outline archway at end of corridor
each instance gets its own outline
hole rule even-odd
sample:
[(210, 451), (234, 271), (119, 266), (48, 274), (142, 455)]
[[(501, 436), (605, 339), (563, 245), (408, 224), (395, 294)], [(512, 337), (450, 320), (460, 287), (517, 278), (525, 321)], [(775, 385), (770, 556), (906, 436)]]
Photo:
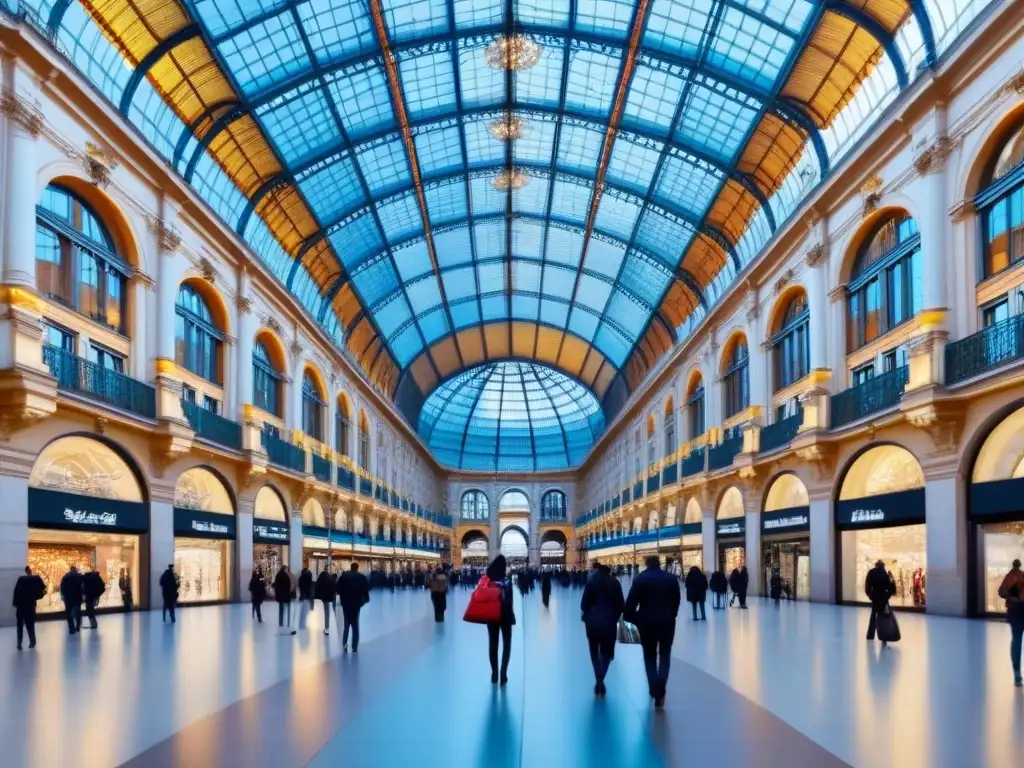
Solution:
[(505, 556), (510, 568), (526, 566), (528, 562), (529, 549), (527, 532), (515, 525), (507, 527), (502, 531), (500, 541), (500, 553)]

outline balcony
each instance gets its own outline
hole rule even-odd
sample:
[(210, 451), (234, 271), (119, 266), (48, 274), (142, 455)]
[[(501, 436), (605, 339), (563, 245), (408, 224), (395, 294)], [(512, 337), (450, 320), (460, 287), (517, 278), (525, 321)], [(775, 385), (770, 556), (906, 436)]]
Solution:
[(182, 399), (181, 404), (183, 412), (195, 433), (198, 437), (234, 450), (242, 450), (242, 432), (241, 425), (201, 407), (195, 403)]
[(795, 438), (803, 421), (803, 412), (801, 407), (794, 415), (787, 417), (768, 426), (763, 427), (760, 431), (760, 438), (759, 451), (763, 453), (775, 450), (788, 444)]
[(331, 461), (313, 453), (312, 458), (312, 465), (313, 475), (322, 482), (330, 484), (331, 480)]
[(337, 483), (340, 487), (351, 491), (355, 491), (355, 475), (351, 470), (339, 465), (337, 471)]
[(972, 335), (960, 340), (948, 343), (945, 350), (945, 379), (948, 386), (988, 372), (997, 367), (1024, 357), (1024, 315), (1019, 314), (998, 322)]
[(832, 396), (831, 401), (831, 428), (836, 429), (856, 421), (871, 414), (885, 410), (898, 404), (904, 392), (908, 379), (908, 366), (903, 366), (870, 379), (856, 386)]
[(359, 477), (359, 494), (363, 496), (369, 497), (373, 495), (373, 484), (371, 480), (364, 477)]
[(743, 438), (741, 433), (738, 437), (734, 436), (730, 436), (719, 445), (712, 447), (708, 450), (708, 471), (714, 471), (726, 468), (731, 466), (736, 455), (742, 450), (743, 444)]
[(264, 430), (261, 434), (261, 442), (268, 455), (268, 459), (271, 463), (281, 467), (305, 475), (305, 451), (298, 447)]
[(656, 473), (647, 478), (646, 485), (646, 489), (648, 494), (658, 491), (660, 487), (660, 474)]
[(49, 344), (43, 344), (43, 362), (48, 366), (60, 389), (73, 391), (89, 398), (99, 400), (120, 409), (151, 419), (156, 417), (156, 393), (153, 387), (123, 374), (102, 367)]
[(644, 486), (642, 480), (634, 483), (632, 491), (632, 497), (634, 501), (639, 500), (644, 494)]
[(678, 463), (674, 461), (662, 468), (662, 485), (665, 486), (675, 483), (678, 479)]
[(680, 463), (680, 475), (684, 478), (703, 472), (705, 469), (705, 448), (701, 447), (694, 450), (685, 458)]

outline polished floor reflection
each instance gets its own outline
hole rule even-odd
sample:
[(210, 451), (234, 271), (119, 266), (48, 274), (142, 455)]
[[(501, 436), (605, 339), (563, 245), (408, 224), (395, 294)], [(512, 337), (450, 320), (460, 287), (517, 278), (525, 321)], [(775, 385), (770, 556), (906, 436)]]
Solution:
[(254, 625), (245, 605), (183, 609), (175, 628), (161, 624), (159, 613), (100, 617), (100, 628), (69, 639), (62, 623), (43, 623), (35, 651), (16, 652), (12, 627), (0, 630), (0, 736), (3, 766), (248, 766), (563, 766), (673, 766), (723, 764), (735, 766), (1019, 766), (1024, 746), (1024, 691), (1013, 688), (1008, 658), (1009, 630), (1004, 624), (909, 615), (901, 616), (904, 640), (885, 651), (863, 639), (867, 616), (862, 609), (753, 601), (751, 610), (709, 611), (708, 622), (679, 621), (667, 707), (658, 713), (649, 706), (639, 648), (619, 646), (604, 700), (596, 700), (578, 605), (580, 592), (555, 589), (549, 609), (534, 594), (518, 605), (509, 685), (501, 690), (489, 683), (485, 630), (459, 621), (467, 592), (452, 593), (447, 623), (435, 626), (424, 591), (376, 592), (365, 612), (360, 653), (343, 655), (337, 631), (325, 638), (319, 611), (296, 638), (277, 634), (275, 605), (268, 605), (263, 625)]

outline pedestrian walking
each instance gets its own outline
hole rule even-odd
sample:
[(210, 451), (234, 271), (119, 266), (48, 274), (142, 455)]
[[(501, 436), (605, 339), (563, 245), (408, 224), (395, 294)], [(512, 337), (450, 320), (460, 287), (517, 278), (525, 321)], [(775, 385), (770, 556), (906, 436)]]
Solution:
[[(895, 592), (895, 585), (885, 569), (885, 565), (882, 560), (878, 560), (873, 568), (868, 571), (865, 581), (865, 593), (871, 603), (871, 610), (867, 633), (867, 640), (875, 640), (876, 626), (878, 619), (888, 608), (889, 600)], [(888, 641), (882, 640), (882, 648), (886, 647)]]
[(777, 608), (780, 604), (780, 602), (783, 592), (783, 581), (778, 569), (773, 569), (770, 581), (770, 596)]
[(162, 621), (166, 622), (169, 613), (172, 624), (176, 623), (175, 608), (179, 594), (180, 581), (174, 570), (173, 564), (169, 564), (159, 580), (163, 601)]
[(324, 613), (324, 636), (329, 635), (331, 612), (332, 614), (335, 598), (335, 584), (331, 578), (331, 574), (326, 570), (320, 572), (316, 580), (314, 593), (315, 599), (320, 601), (322, 605)]
[(725, 609), (725, 596), (728, 590), (728, 581), (724, 573), (720, 570), (715, 570), (712, 574), (709, 585), (711, 591), (714, 597), (713, 602), (713, 609)]
[(76, 566), (72, 565), (69, 571), (62, 579), (60, 585), (60, 594), (65, 607), (65, 611), (70, 635), (78, 634), (81, 628), (81, 609), (84, 596), (82, 578)]
[(729, 581), (729, 585), (739, 603), (739, 608), (746, 610), (747, 608), (746, 601), (747, 591), (749, 583), (749, 575), (746, 566), (743, 565), (738, 568), (734, 569), (730, 575)]
[(352, 644), (351, 648), (354, 653), (358, 651), (360, 633), (359, 622), (361, 609), (370, 599), (368, 582), (366, 577), (360, 573), (358, 563), (352, 562), (350, 570), (341, 575), (338, 581), (338, 599), (342, 609), (343, 617), (343, 648), (346, 652), (349, 647), (348, 642), (351, 629)]
[(443, 569), (438, 567), (432, 577), (429, 585), (431, 600), (433, 605), (435, 622), (440, 623), (444, 622), (444, 616), (447, 605), (447, 601), (448, 579)]
[[(488, 651), (491, 670), (491, 682), (505, 686), (508, 680), (507, 675), (511, 652), (512, 627), (517, 623), (514, 612), (512, 583), (508, 576), (506, 558), (499, 554), (489, 565), (486, 571), (486, 575), (491, 583), (501, 590), (501, 616), (499, 621), (488, 623)], [(500, 671), (498, 664), (498, 644), (499, 634), (502, 642), (502, 649)]]
[(258, 623), (262, 623), (262, 612), (261, 608), (262, 604), (266, 598), (267, 584), (261, 568), (257, 568), (251, 577), (248, 588), (251, 596), (252, 616), (257, 619)]
[(605, 681), (610, 664), (614, 658), (617, 624), (626, 606), (620, 582), (611, 574), (610, 566), (595, 562), (594, 570), (585, 587), (581, 600), (581, 609), (582, 619), (585, 624), (590, 656), (595, 676), (594, 695), (603, 696), (607, 693)]
[(706, 596), (708, 589), (708, 580), (701, 570), (695, 566), (691, 566), (685, 579), (686, 597), (687, 601), (691, 604), (694, 622), (698, 620), (697, 611), (699, 604), (700, 612), (700, 620), (706, 620), (705, 606), (706, 602)]
[(35, 622), (37, 602), (45, 597), (46, 589), (45, 584), (40, 576), (32, 573), (30, 567), (26, 566), (23, 575), (18, 578), (14, 587), (12, 603), (16, 613), (17, 633), (17, 650), (21, 651), (23, 646), (23, 634), (27, 632), (29, 640), (29, 650), (36, 646)]
[(1015, 559), (1010, 570), (1003, 579), (998, 593), (1005, 601), (1007, 613), (1007, 620), (1011, 629), (1011, 663), (1014, 675), (1015, 687), (1024, 687), (1021, 668), (1022, 642), (1024, 638), (1024, 573), (1021, 569), (1021, 563), (1020, 559)]
[(292, 602), (295, 593), (294, 580), (287, 566), (282, 565), (274, 579), (273, 586), (275, 599), (279, 607), (278, 615), (279, 619), (279, 628), (287, 628), (288, 634), (295, 635), (297, 631), (291, 628), (292, 610)]
[(625, 604), (624, 618), (637, 626), (640, 633), (645, 666), (649, 687), (649, 693), (657, 708), (663, 708), (670, 668), (671, 648), (673, 643), (677, 615), (681, 600), (681, 594), (678, 579), (662, 570), (659, 558), (655, 555), (647, 558), (645, 570), (634, 578)]
[(94, 566), (90, 571), (83, 575), (82, 580), (82, 584), (86, 610), (86, 615), (88, 619), (90, 629), (96, 629), (98, 625), (95, 613), (95, 610), (101, 596), (104, 594), (106, 586), (104, 581)]

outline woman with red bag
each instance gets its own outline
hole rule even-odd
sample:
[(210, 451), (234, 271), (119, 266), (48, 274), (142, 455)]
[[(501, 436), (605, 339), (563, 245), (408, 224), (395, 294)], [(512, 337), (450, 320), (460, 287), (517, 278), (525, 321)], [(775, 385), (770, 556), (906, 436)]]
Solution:
[[(506, 685), (511, 648), (511, 637), (512, 627), (516, 622), (513, 609), (513, 594), (511, 582), (507, 577), (507, 565), (504, 555), (499, 555), (488, 567), (484, 578), (482, 578), (472, 594), (463, 619), (471, 623), (481, 623), (487, 625), (489, 641), (489, 657), (492, 674), (490, 682)], [(502, 657), (499, 677), (497, 652), (499, 633), (502, 639)]]

